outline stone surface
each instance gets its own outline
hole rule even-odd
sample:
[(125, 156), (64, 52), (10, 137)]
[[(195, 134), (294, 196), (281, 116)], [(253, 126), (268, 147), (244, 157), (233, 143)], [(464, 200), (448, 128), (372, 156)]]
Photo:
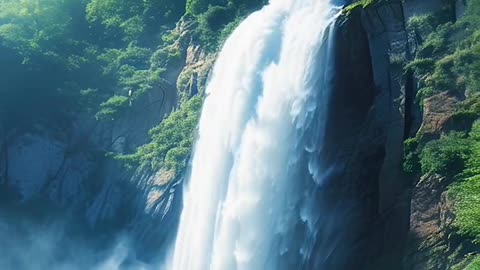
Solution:
[(448, 259), (446, 255), (449, 243), (448, 236), (447, 227), (452, 220), (444, 217), (452, 215), (446, 200), (445, 191), (449, 181), (446, 178), (436, 175), (422, 177), (415, 187), (412, 197), (411, 232), (410, 233), (410, 245), (407, 254), (406, 265), (406, 269), (418, 270), (423, 269), (447, 269)]
[[(329, 264), (324, 269), (393, 269), (402, 269), (402, 260), (409, 227), (409, 218), (411, 179), (402, 171), (403, 141), (411, 131), (413, 88), (408, 88), (403, 81), (403, 71), (391, 60), (393, 55), (401, 55), (407, 60), (409, 51), (401, 1), (379, 2), (364, 9), (356, 9), (346, 18), (340, 21), (336, 36), (335, 67), (336, 71), (330, 105), (330, 122), (327, 126), (327, 153), (332, 153), (327, 162), (335, 165), (340, 172), (332, 173), (330, 184), (324, 188), (321, 201), (329, 205), (328, 209), (338, 209), (336, 214), (326, 219), (336, 224), (337, 234), (334, 248), (339, 255), (329, 257)], [(355, 46), (351, 46), (350, 40), (355, 40)]]
[[(391, 61), (393, 55), (408, 59), (411, 52), (408, 46), (405, 22), (408, 17), (438, 9), (440, 0), (398, 0), (378, 3), (364, 10), (356, 10), (349, 17), (338, 22), (335, 39), (337, 46), (334, 58), (337, 74), (332, 82), (334, 87), (327, 139), (330, 143), (329, 161), (340, 166), (339, 172), (323, 190), (323, 203), (334, 209), (346, 209), (332, 214), (330, 224), (339, 224), (335, 231), (344, 231), (332, 249), (345, 256), (329, 256), (324, 264), (332, 269), (383, 270), (403, 269), (402, 258), (406, 243), (409, 223), (415, 236), (428, 240), (428, 247), (406, 264), (413, 269), (428, 269), (421, 266), (432, 250), (445, 247), (445, 235), (440, 231), (449, 221), (449, 208), (439, 184), (444, 180), (433, 178), (418, 183), (414, 189), (411, 222), (409, 218), (412, 178), (402, 173), (403, 140), (416, 131), (421, 120), (414, 105), (415, 87)], [(57, 207), (74, 208), (76, 213), (91, 229), (100, 231), (109, 230), (128, 231), (134, 239), (133, 245), (148, 261), (153, 255), (145, 251), (156, 250), (174, 237), (171, 228), (175, 228), (179, 216), (181, 199), (181, 177), (166, 171), (153, 172), (141, 169), (133, 175), (111, 162), (98, 163), (98, 157), (108, 150), (119, 153), (131, 151), (148, 140), (147, 131), (158, 123), (177, 106), (179, 93), (189, 96), (202, 91), (214, 61), (214, 55), (205, 54), (195, 43), (178, 44), (186, 55), (183, 63), (168, 75), (168, 87), (154, 90), (134, 104), (130, 113), (115, 121), (99, 124), (83, 116), (79, 116), (72, 131), (56, 134), (45, 132), (19, 133), (0, 129), (0, 185), (2, 191), (9, 190), (1, 200), (10, 200), (27, 204), (42, 196)], [(425, 116), (427, 120), (421, 129), (438, 134), (446, 118), (443, 113), (451, 113), (455, 98), (443, 93), (426, 101)], [(188, 25), (179, 25), (182, 38), (188, 36)], [(445, 263), (441, 260), (436, 264), (443, 267)]]
[(205, 53), (197, 44), (183, 41), (189, 38), (189, 26), (184, 22), (176, 28), (181, 34), (178, 42), (174, 44), (186, 57), (174, 67), (170, 67), (167, 76), (165, 86), (153, 89), (133, 102), (127, 112), (117, 119), (109, 121), (96, 121), (90, 113), (84, 113), (75, 116), (70, 128), (58, 127), (53, 123), (40, 125), (28, 130), (5, 130), (0, 126), (0, 214), (17, 204), (27, 209), (34, 209), (36, 217), (50, 216), (53, 211), (58, 218), (71, 213), (76, 216), (72, 223), (65, 222), (65, 226), (74, 228), (78, 224), (85, 224), (78, 230), (80, 237), (98, 234), (110, 236), (105, 242), (115, 242), (117, 234), (127, 235), (130, 245), (135, 248), (131, 252), (142, 260), (152, 260), (163, 255), (158, 253), (173, 236), (180, 211), (181, 199), (181, 177), (169, 172), (140, 169), (133, 173), (127, 170), (116, 161), (105, 157), (105, 153), (132, 153), (139, 146), (149, 141), (148, 131), (159, 123), (174, 110), (179, 101), (179, 94), (186, 93), (185, 99), (197, 93), (204, 86), (215, 57)]
[(446, 92), (442, 92), (424, 100), (423, 122), (419, 132), (424, 135), (431, 139), (435, 139), (440, 137), (441, 133), (447, 131), (447, 125), (452, 116), (456, 111), (458, 104), (461, 100), (453, 94)]

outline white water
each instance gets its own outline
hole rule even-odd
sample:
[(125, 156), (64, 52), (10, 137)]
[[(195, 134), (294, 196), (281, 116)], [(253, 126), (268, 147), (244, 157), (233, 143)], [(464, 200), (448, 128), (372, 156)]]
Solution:
[[(305, 153), (318, 152), (319, 145), (315, 142), (321, 134), (321, 125), (318, 120), (320, 102), (327, 92), (322, 86), (327, 85), (327, 54), (323, 53), (328, 28), (334, 17), (335, 10), (327, 0), (272, 0), (270, 4), (247, 18), (234, 32), (227, 41), (219, 56), (213, 71), (213, 75), (207, 87), (208, 96), (205, 101), (199, 127), (199, 136), (193, 156), (191, 177), (184, 193), (184, 205), (170, 269), (177, 270), (269, 270), (288, 269), (287, 262), (298, 266), (310, 257), (316, 232), (314, 226), (319, 218), (308, 204), (308, 192), (301, 189), (305, 187), (300, 178), (306, 169), (310, 176), (309, 181), (319, 183), (319, 166), (317, 160)], [(305, 229), (307, 236), (292, 236), (300, 222)], [(307, 137), (313, 137), (312, 143), (307, 143)]]

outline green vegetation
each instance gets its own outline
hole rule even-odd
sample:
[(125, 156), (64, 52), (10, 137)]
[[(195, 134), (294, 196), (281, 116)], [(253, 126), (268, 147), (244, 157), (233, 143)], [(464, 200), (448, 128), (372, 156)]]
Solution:
[(345, 6), (344, 13), (348, 15), (349, 14), (355, 10), (359, 8), (367, 8), (367, 7), (376, 3), (380, 1), (378, 0), (361, 0), (353, 3), (346, 7)]
[[(135, 28), (135, 19), (131, 16), (137, 11), (144, 17), (147, 7), (140, 11), (134, 8), (130, 9), (125, 1), (99, 1), (51, 0), (44, 1), (32, 0), (15, 1), (11, 0), (2, 0), (0, 4), (0, 54), (6, 58), (0, 65), (4, 79), (0, 80), (0, 93), (1, 123), (6, 126), (27, 128), (40, 121), (55, 123), (65, 121), (82, 111), (94, 112), (101, 110), (97, 115), (99, 120), (118, 110), (127, 109), (126, 102), (118, 97), (109, 99), (113, 96), (125, 96), (132, 90), (136, 96), (154, 87), (161, 87), (162, 82), (160, 68), (150, 69), (151, 45), (142, 41), (140, 36), (132, 33), (148, 34), (146, 21), (145, 27)], [(162, 17), (171, 10), (158, 10), (157, 17)], [(111, 34), (117, 30), (108, 30), (117, 26), (123, 33)], [(101, 19), (105, 29), (97, 26), (96, 21)], [(128, 37), (129, 43), (124, 42)], [(131, 1), (136, 3), (143, 3), (138, 1)]]
[[(132, 112), (140, 99), (153, 91), (174, 91), (174, 85), (184, 90), (186, 81), (172, 82), (172, 75), (181, 69), (189, 42), (200, 45), (204, 51), (215, 52), (245, 16), (265, 4), (265, 0), (112, 0), (0, 0), (0, 54), (2, 58), (0, 65), (0, 129), (14, 133), (20, 130), (36, 128), (39, 123), (56, 130), (66, 130), (80, 117), (106, 124), (117, 121)], [(150, 142), (131, 153), (109, 154), (133, 166), (148, 167), (154, 169), (162, 167), (180, 172), (185, 166), (193, 141), (193, 135), (198, 120), (202, 99), (180, 91), (177, 99), (176, 110), (159, 125), (150, 131)]]
[(454, 224), (458, 229), (459, 233), (472, 239), (475, 244), (480, 244), (480, 209), (478, 206), (480, 202), (480, 120), (474, 123), (469, 135), (469, 139), (471, 140), (471, 153), (468, 158), (466, 165), (466, 167), (461, 175), (462, 180), (451, 185), (448, 193), (453, 197), (455, 204), (455, 210), (456, 218)]
[(406, 171), (415, 173), (420, 172), (425, 175), (439, 174), (454, 182), (450, 185), (448, 192), (449, 196), (453, 199), (456, 218), (455, 219), (453, 225), (456, 229), (456, 233), (462, 235), (476, 244), (480, 244), (480, 209), (478, 206), (480, 203), (480, 121), (476, 121), (468, 134), (460, 132), (451, 132), (436, 140), (431, 141), (423, 145), (419, 145), (420, 137), (407, 140), (405, 143), (405, 150), (406, 154), (405, 158), (404, 165)]
[[(416, 54), (413, 60), (404, 67), (406, 71), (411, 71), (417, 79), (420, 88), (417, 94), (417, 101), (422, 105), (424, 99), (441, 92), (447, 91), (460, 97), (466, 97), (463, 101), (456, 104), (456, 110), (449, 120), (447, 130), (456, 130), (443, 135), (438, 139), (428, 142), (422, 133), (405, 142), (404, 170), (411, 173), (421, 173), (425, 175), (438, 174), (445, 177), (450, 184), (448, 193), (453, 202), (455, 218), (453, 224), (454, 232), (466, 239), (470, 239), (473, 244), (480, 245), (480, 177), (480, 98), (480, 0), (468, 0), (467, 14), (455, 22), (452, 17), (453, 5), (448, 6), (436, 14), (424, 15), (411, 18), (407, 27), (410, 35), (415, 41)], [(465, 260), (457, 269), (480, 269), (480, 260), (478, 256), (473, 259)]]
[(480, 270), (480, 256), (476, 256), (472, 261), (465, 269), (466, 270)]
[(438, 140), (431, 141), (426, 144), (421, 153), (420, 158), (421, 170), (423, 174), (428, 174), (435, 173), (446, 176), (454, 176), (463, 171), (464, 168), (468, 159), (472, 153), (471, 148), (471, 140), (468, 139), (465, 134), (454, 132), (443, 136)]
[(92, 0), (86, 7), (86, 17), (89, 23), (100, 29), (104, 30), (107, 35), (111, 38), (119, 38), (125, 41), (137, 40), (142, 37), (146, 38), (146, 35), (151, 34), (158, 25), (171, 25), (178, 21), (184, 13), (185, 5), (185, 1), (162, 0), (158, 1), (148, 0), (143, 1), (129, 0), (122, 1), (114, 0)]
[(186, 6), (186, 14), (194, 18), (198, 26), (195, 31), (194, 37), (199, 40), (203, 47), (211, 51), (217, 50), (219, 46), (221, 46), (226, 36), (230, 34), (234, 27), (239, 24), (240, 21), (243, 17), (267, 3), (267, 0), (252, 0), (248, 1), (244, 0), (216, 0), (212, 1), (208, 0), (188, 0)]
[(458, 233), (462, 234), (472, 239), (475, 244), (480, 244), (480, 208), (478, 207), (480, 203), (480, 174), (475, 176), (471, 177), (464, 180), (451, 186), (448, 193), (453, 196), (455, 203), (455, 210), (456, 218), (454, 224), (458, 229)]
[[(219, 0), (215, 1), (195, 0), (182, 1), (172, 0), (104, 0), (20, 0), (0, 0), (0, 53), (3, 57), (0, 69), (3, 77), (0, 81), (0, 102), (1, 122), (12, 127), (20, 123), (27, 127), (38, 121), (56, 122), (67, 121), (80, 111), (99, 112), (96, 117), (101, 120), (118, 110), (128, 110), (129, 106), (113, 106), (111, 96), (129, 96), (130, 103), (152, 89), (165, 88), (166, 71), (179, 66), (182, 62), (185, 43), (193, 39), (205, 49), (214, 53), (243, 17), (267, 2), (263, 0)], [(188, 37), (174, 29), (177, 23), (188, 25)]]
[(414, 60), (406, 66), (406, 69), (413, 70), (419, 80), (421, 88), (419, 92), (419, 100), (424, 98), (443, 91), (447, 91), (456, 92), (460, 94), (472, 95), (480, 91), (480, 13), (478, 12), (480, 4), (480, 0), (469, 0), (468, 5), (467, 14), (459, 20), (455, 22), (451, 22), (451, 15), (452, 11), (450, 6), (436, 14), (418, 16), (411, 18), (408, 24), (409, 31), (419, 44), (418, 45), (416, 56)]
[(403, 167), (405, 172), (412, 173), (417, 173), (419, 172), (421, 167), (420, 164), (419, 153), (418, 148), (419, 150), (419, 145), (418, 138), (414, 137), (416, 138), (412, 138), (405, 140), (404, 145), (404, 162)]
[(116, 157), (127, 162), (132, 167), (146, 167), (156, 170), (162, 167), (169, 170), (173, 170), (177, 172), (182, 171), (185, 167), (193, 142), (195, 130), (199, 118), (202, 101), (201, 96), (195, 96), (186, 102), (176, 111), (170, 114), (159, 126), (152, 129), (149, 133), (151, 138), (151, 142), (138, 148), (135, 154), (127, 155), (121, 155)]
[(125, 111), (125, 109), (128, 105), (129, 101), (127, 97), (121, 96), (113, 96), (105, 102), (103, 102), (100, 106), (100, 111), (96, 114), (96, 118), (99, 119), (110, 119), (114, 120), (117, 116), (118, 117), (121, 112)]

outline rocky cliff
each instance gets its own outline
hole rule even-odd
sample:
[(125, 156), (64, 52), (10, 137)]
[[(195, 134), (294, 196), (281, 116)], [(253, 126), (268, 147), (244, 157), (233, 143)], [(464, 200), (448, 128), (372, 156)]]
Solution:
[[(406, 81), (398, 61), (410, 57), (401, 1), (389, 1), (353, 11), (339, 20), (335, 29), (335, 52), (334, 59), (336, 74), (332, 84), (333, 89), (327, 137), (328, 145), (334, 148), (329, 162), (343, 165), (341, 171), (322, 192), (326, 205), (345, 210), (331, 218), (345, 233), (334, 250), (347, 252), (345, 256), (333, 256), (323, 265), (335, 269), (398, 269), (408, 229), (409, 199), (409, 179), (402, 171), (403, 141), (419, 120), (412, 104), (413, 88)], [(140, 259), (154, 259), (150, 251), (158, 250), (174, 233), (178, 217), (181, 194), (181, 177), (165, 169), (156, 172), (145, 168), (130, 172), (114, 160), (103, 157), (104, 152), (125, 153), (148, 141), (147, 131), (161, 121), (163, 117), (174, 109), (180, 99), (197, 93), (202, 90), (214, 58), (189, 40), (188, 23), (177, 25), (179, 36), (178, 46), (186, 57), (176, 67), (169, 69), (168, 87), (155, 90), (133, 104), (129, 113), (113, 121), (102, 123), (80, 116), (68, 131), (40, 125), (29, 131), (2, 130), (1, 167), (3, 196), (7, 208), (16, 205), (25, 209), (34, 209), (38, 216), (51, 215), (46, 206), (58, 208), (58, 214), (75, 213), (73, 222), (85, 224), (85, 230), (91, 238), (100, 232), (112, 241), (120, 231), (127, 234)]]
[[(446, 189), (451, 180), (438, 175), (423, 176), (408, 174), (403, 171), (404, 140), (415, 136), (419, 130), (433, 139), (452, 129), (451, 120), (455, 107), (464, 97), (445, 92), (426, 99), (422, 110), (416, 101), (418, 82), (412, 72), (405, 72), (404, 67), (412, 58), (421, 41), (406, 30), (407, 20), (413, 16), (438, 11), (444, 4), (442, 0), (391, 0), (349, 10), (336, 23), (333, 36), (335, 47), (332, 61), (335, 74), (331, 82), (332, 91), (326, 135), (328, 162), (338, 167), (322, 191), (322, 204), (337, 211), (324, 219), (330, 220), (324, 230), (333, 230), (328, 224), (336, 224), (335, 231), (342, 231), (337, 242), (331, 244), (332, 255), (320, 265), (329, 269), (446, 269), (453, 263), (443, 255), (464, 256), (469, 249), (457, 252), (456, 248), (462, 246), (462, 240), (449, 238), (452, 219), (451, 203), (446, 195)], [(66, 243), (72, 238), (85, 238), (101, 251), (108, 250), (117, 243), (119, 235), (125, 235), (133, 248), (126, 256), (129, 262), (160, 260), (157, 250), (164, 248), (174, 235), (180, 209), (182, 175), (163, 168), (157, 171), (149, 168), (130, 170), (104, 153), (128, 154), (148, 141), (148, 130), (157, 125), (185, 99), (202, 92), (215, 58), (191, 38), (191, 25), (187, 20), (176, 25), (177, 40), (172, 44), (184, 57), (167, 71), (165, 87), (157, 87), (131, 104), (129, 112), (111, 121), (98, 122), (89, 114), (76, 115), (68, 129), (54, 123), (40, 123), (29, 129), (0, 127), (0, 207), (3, 219), (0, 228), (25, 235), (27, 244), (29, 235), (47, 231), (43, 227), (58, 228), (67, 232), (59, 243)], [(465, 2), (456, 0), (453, 20), (464, 14)], [(20, 225), (14, 222), (26, 212), (30, 218)], [(39, 230), (24, 229), (33, 223)]]
[[(403, 75), (400, 61), (405, 61), (409, 56), (409, 51), (405, 26), (403, 6), (401, 1), (379, 2), (365, 8), (358, 7), (352, 10), (339, 21), (337, 29), (335, 63), (336, 74), (333, 87), (331, 110), (331, 122), (328, 128), (329, 139), (328, 143), (337, 154), (332, 157), (332, 163), (344, 164), (341, 174), (331, 184), (333, 206), (348, 210), (337, 215), (342, 231), (349, 232), (344, 237), (340, 249), (346, 251), (349, 255), (330, 269), (402, 269), (401, 265), (402, 251), (405, 247), (409, 223), (410, 180), (402, 171), (403, 140), (412, 130), (417, 119), (413, 106), (412, 98), (414, 90)], [(351, 44), (350, 40), (355, 40), (355, 47)]]
[[(466, 14), (466, 1), (412, 1), (378, 1), (347, 8), (349, 13), (339, 25), (337, 67), (339, 79), (335, 84), (334, 100), (338, 99), (332, 118), (335, 122), (330, 130), (340, 132), (332, 136), (332, 143), (337, 151), (344, 152), (359, 164), (352, 161), (344, 173), (348, 175), (335, 190), (346, 190), (341, 192), (343, 200), (352, 200), (358, 203), (355, 220), (346, 219), (352, 234), (344, 240), (354, 246), (356, 256), (348, 259), (354, 262), (345, 268), (379, 269), (463, 269), (473, 261), (478, 248), (468, 236), (459, 234), (456, 219), (456, 204), (449, 190), (459, 182), (458, 177), (427, 173), (422, 176), (418, 173), (406, 173), (403, 168), (404, 140), (414, 137), (420, 146), (436, 140), (453, 131), (469, 132), (473, 122), (478, 116), (477, 112), (465, 113), (463, 108), (475, 103), (475, 94), (452, 88), (423, 98), (425, 80), (439, 80), (439, 77), (421, 77), (408, 68), (408, 64), (418, 58), (418, 52), (424, 48), (423, 43), (439, 23), (450, 25)], [(413, 30), (406, 25), (420, 18), (437, 18), (432, 30)], [(354, 49), (348, 44), (348, 40), (357, 40)], [(456, 44), (453, 33), (447, 41)]]
[[(157, 172), (147, 169), (133, 171), (128, 169), (120, 162), (108, 156), (104, 153), (121, 154), (131, 152), (148, 141), (148, 131), (159, 123), (178, 106), (180, 98), (188, 98), (202, 91), (215, 56), (205, 53), (191, 38), (192, 27), (186, 22), (180, 22), (174, 31), (178, 32), (178, 38), (174, 45), (185, 56), (182, 61), (168, 69), (167, 82), (163, 87), (154, 89), (131, 104), (127, 113), (110, 121), (98, 121), (89, 113), (76, 115), (73, 122), (67, 130), (61, 123), (40, 123), (28, 129), (8, 128), (0, 129), (0, 213), (8, 213), (3, 216), (3, 225), (10, 230), (14, 230), (22, 216), (31, 216), (24, 226), (29, 228), (25, 238), (43, 231), (43, 227), (57, 226), (66, 231), (75, 226), (75, 236), (63, 234), (57, 238), (65, 237), (62, 243), (66, 243), (71, 238), (77, 237), (90, 239), (94, 245), (84, 244), (88, 247), (98, 246), (100, 250), (110, 249), (118, 242), (118, 238), (126, 238), (133, 248), (131, 256), (144, 260), (159, 259), (157, 251), (175, 232), (175, 221), (179, 213), (170, 209), (178, 206), (179, 198), (174, 199), (175, 187), (182, 178), (162, 170)], [(9, 263), (0, 261), (0, 265)]]

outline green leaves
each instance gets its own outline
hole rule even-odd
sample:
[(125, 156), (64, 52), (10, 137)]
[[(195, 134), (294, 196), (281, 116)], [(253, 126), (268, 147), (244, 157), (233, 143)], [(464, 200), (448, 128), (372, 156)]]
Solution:
[[(457, 233), (472, 240), (476, 244), (480, 244), (480, 202), (480, 120), (474, 123), (468, 137), (463, 133), (454, 132), (443, 136), (438, 140), (427, 143), (421, 152), (421, 165), (422, 173), (427, 174), (431, 174), (435, 173), (449, 178), (455, 180), (449, 187), (448, 192), (449, 197), (453, 200), (455, 217), (453, 225), (457, 230)], [(478, 267), (478, 260), (470, 265), (468, 269), (478, 269), (473, 267)], [(416, 144), (408, 142), (407, 145), (411, 145)]]
[(27, 59), (31, 56), (36, 54), (51, 55), (57, 55), (63, 44), (70, 42), (72, 30), (71, 25), (73, 20), (68, 8), (72, 2), (65, 0), (47, 0), (43, 1), (35, 0), (27, 0), (13, 1), (0, 1), (0, 40), (4, 45), (17, 50)]
[(161, 167), (178, 172), (182, 171), (186, 166), (188, 158), (192, 148), (194, 137), (196, 127), (199, 119), (202, 102), (202, 97), (198, 96), (194, 96), (189, 100), (182, 104), (178, 110), (172, 113), (158, 126), (150, 130), (149, 134), (151, 138), (151, 142), (138, 148), (135, 154), (129, 155), (119, 156), (119, 158), (128, 161), (131, 166), (149, 166), (152, 170), (157, 170)]
[(407, 27), (411, 37), (415, 39), (418, 44), (416, 55), (414, 60), (405, 67), (416, 72), (415, 74), (419, 80), (420, 87), (429, 91), (424, 91), (420, 97), (422, 99), (439, 92), (446, 91), (458, 92), (460, 94), (470, 95), (480, 91), (480, 12), (475, 12), (475, 10), (480, 10), (480, 0), (470, 0), (468, 3), (467, 14), (459, 20), (455, 22), (451, 21), (452, 9), (446, 8), (434, 14), (417, 16), (410, 19)]
[(454, 224), (458, 229), (460, 234), (467, 236), (473, 239), (473, 243), (480, 244), (480, 207), (478, 207), (480, 204), (480, 174), (475, 176), (471, 177), (464, 180), (451, 186), (449, 190), (449, 195), (453, 196), (455, 204), (455, 210), (456, 218)]
[(125, 0), (121, 1), (115, 0), (91, 0), (86, 9), (86, 17), (89, 22), (94, 25), (100, 25), (104, 27), (106, 34), (112, 37), (119, 38), (127, 42), (139, 39), (142, 35), (146, 34), (146, 29), (155, 29), (158, 31), (159, 24), (174, 24), (183, 14), (185, 6), (185, 1), (169, 0), (146, 0), (142, 1), (134, 0)]
[(195, 30), (196, 36), (206, 50), (216, 51), (222, 44), (226, 39), (226, 36), (233, 31), (233, 27), (238, 25), (245, 15), (256, 9), (260, 8), (263, 4), (267, 4), (265, 0), (217, 0), (213, 1), (209, 0), (188, 0), (186, 7), (186, 14), (191, 16), (197, 20), (198, 26)]
[(414, 137), (416, 138), (412, 138), (405, 140), (404, 145), (404, 159), (403, 168), (405, 172), (412, 173), (418, 173), (420, 170), (420, 166), (419, 151), (422, 149), (419, 149), (419, 145), (418, 138)]
[(101, 104), (100, 107), (100, 111), (95, 115), (98, 120), (114, 120), (124, 112), (128, 106), (129, 102), (128, 98), (124, 96), (113, 96), (106, 101)]
[(473, 143), (463, 133), (451, 132), (450, 134), (442, 136), (439, 140), (432, 141), (426, 144), (421, 153), (420, 159), (421, 169), (423, 174), (431, 174), (435, 173), (452, 177), (464, 170), (467, 161), (472, 153), (471, 147)]
[(480, 270), (480, 257), (478, 254), (468, 265), (464, 270)]

